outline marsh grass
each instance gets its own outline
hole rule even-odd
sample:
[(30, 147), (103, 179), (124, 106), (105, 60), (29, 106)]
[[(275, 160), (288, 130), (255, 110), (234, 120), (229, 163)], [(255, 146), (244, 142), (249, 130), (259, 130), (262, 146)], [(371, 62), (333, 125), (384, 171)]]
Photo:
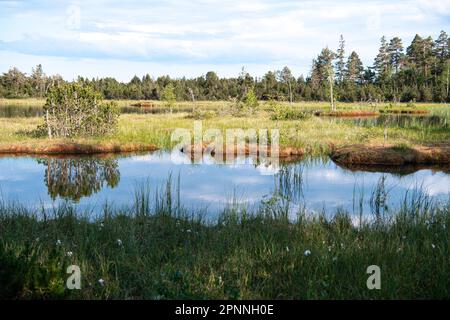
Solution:
[[(78, 139), (77, 142), (89, 144), (116, 143), (152, 144), (159, 148), (170, 149), (176, 144), (171, 139), (172, 131), (177, 128), (185, 128), (193, 130), (193, 120), (202, 119), (203, 129), (216, 128), (222, 131), (225, 137), (226, 128), (280, 129), (280, 145), (304, 148), (307, 155), (315, 156), (329, 154), (331, 146), (340, 146), (352, 144), (398, 144), (409, 145), (450, 141), (449, 123), (450, 109), (447, 105), (431, 104), (417, 104), (417, 108), (422, 108), (430, 111), (430, 116), (386, 116), (375, 118), (349, 119), (318, 117), (305, 117), (293, 120), (274, 120), (270, 103), (261, 102), (259, 115), (234, 117), (223, 112), (229, 108), (229, 101), (205, 102), (199, 101), (194, 106), (189, 102), (178, 102), (179, 113), (141, 114), (121, 114), (119, 121), (119, 130), (115, 135), (83, 139)], [(7, 144), (18, 142), (41, 144), (48, 144), (48, 139), (36, 137), (31, 134), (36, 127), (43, 122), (42, 117), (24, 118), (0, 118), (0, 141)], [(280, 108), (286, 107), (294, 112), (309, 114), (316, 110), (328, 111), (329, 107), (323, 102), (306, 102), (290, 104), (279, 102)], [(21, 100), (1, 99), (0, 107), (10, 103), (25, 109), (40, 100), (32, 99)], [(338, 105), (340, 110), (369, 110), (370, 106), (355, 103)], [(133, 102), (121, 100), (117, 103), (124, 109)], [(159, 102), (155, 102), (157, 108), (163, 107)]]
[[(146, 184), (136, 186), (134, 205), (127, 208), (115, 209), (105, 204), (102, 214), (93, 217), (90, 212), (80, 212), (70, 205), (62, 205), (52, 209), (31, 211), (17, 204), (0, 202), (0, 298), (77, 299), (384, 299), (448, 299), (450, 295), (449, 245), (450, 203), (437, 203), (419, 189), (412, 190), (405, 195), (397, 211), (375, 217), (366, 212), (355, 223), (355, 217), (341, 209), (331, 216), (323, 213), (309, 214), (301, 208), (296, 209), (297, 215), (288, 217), (287, 200), (299, 196), (292, 183), (302, 184), (302, 172), (294, 171), (281, 174), (276, 194), (285, 200), (268, 202), (253, 210), (231, 206), (224, 210), (215, 221), (206, 221), (200, 211), (184, 209), (179, 201), (179, 179), (169, 178), (166, 184), (155, 190)], [(80, 266), (82, 274), (82, 290), (65, 290), (66, 267), (72, 264)], [(370, 265), (378, 265), (381, 269), (381, 290), (368, 290), (366, 268)], [(381, 211), (385, 190), (381, 185), (373, 192), (372, 200)], [(311, 255), (304, 254), (307, 249)]]

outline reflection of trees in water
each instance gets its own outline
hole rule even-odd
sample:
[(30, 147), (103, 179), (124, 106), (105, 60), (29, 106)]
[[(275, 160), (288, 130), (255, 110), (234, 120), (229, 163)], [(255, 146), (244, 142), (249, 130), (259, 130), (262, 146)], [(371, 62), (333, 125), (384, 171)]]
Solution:
[(47, 159), (37, 161), (46, 165), (45, 178), (45, 183), (48, 189), (48, 192), (53, 200), (58, 196), (64, 199), (78, 201), (83, 197), (89, 196), (100, 191), (105, 183), (112, 188), (116, 187), (120, 180), (120, 173), (118, 169), (118, 161), (114, 159), (95, 159), (91, 158), (67, 159)]

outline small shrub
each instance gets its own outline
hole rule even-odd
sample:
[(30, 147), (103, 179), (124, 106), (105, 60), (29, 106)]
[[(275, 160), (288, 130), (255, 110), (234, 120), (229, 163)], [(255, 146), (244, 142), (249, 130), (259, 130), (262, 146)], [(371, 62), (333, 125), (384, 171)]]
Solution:
[(164, 106), (170, 110), (172, 112), (173, 107), (174, 108), (176, 100), (176, 96), (174, 92), (174, 87), (172, 83), (169, 83), (168, 85), (164, 87), (161, 93), (161, 99), (163, 102)]
[(257, 98), (255, 94), (253, 89), (250, 89), (247, 93), (244, 99), (244, 108), (246, 113), (250, 115), (256, 114), (258, 112), (259, 108), (259, 103)]
[(47, 93), (44, 108), (44, 114), (45, 122), (44, 126), (38, 127), (37, 132), (46, 132), (49, 137), (63, 137), (94, 136), (113, 133), (117, 128), (118, 117), (120, 112), (115, 102), (103, 102), (101, 94), (95, 91), (91, 87), (75, 83), (69, 84), (62, 84), (50, 88)]
[(271, 120), (297, 120), (307, 118), (309, 117), (309, 114), (303, 111), (297, 110), (291, 106), (287, 106), (280, 104), (273, 100), (271, 100), (267, 102), (268, 108), (272, 112), (271, 116)]
[(241, 100), (235, 97), (230, 98), (230, 102), (228, 110), (224, 113), (231, 115), (235, 117), (241, 117), (258, 114), (259, 108), (259, 103), (253, 89), (250, 89), (247, 93), (243, 100)]
[(230, 96), (229, 101), (229, 103), (222, 109), (218, 110), (218, 114), (222, 116), (228, 116), (230, 115), (234, 117), (241, 117), (245, 115), (243, 102), (237, 98), (235, 97), (231, 98)]
[(198, 120), (202, 120), (214, 118), (217, 115), (215, 111), (211, 110), (203, 110), (195, 109), (192, 113), (187, 116), (187, 118), (195, 119)]
[(407, 103), (406, 107), (409, 108), (416, 108), (415, 101), (415, 99), (412, 100), (411, 100)]

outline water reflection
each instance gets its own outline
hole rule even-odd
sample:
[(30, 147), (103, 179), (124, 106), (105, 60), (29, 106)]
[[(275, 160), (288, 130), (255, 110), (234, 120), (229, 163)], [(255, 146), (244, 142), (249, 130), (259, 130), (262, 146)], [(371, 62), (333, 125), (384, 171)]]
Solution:
[(383, 114), (376, 117), (366, 117), (358, 118), (350, 120), (355, 124), (359, 126), (368, 127), (376, 126), (377, 127), (386, 127), (409, 128), (421, 128), (425, 127), (440, 128), (449, 128), (449, 123), (448, 118), (444, 116), (434, 115), (409, 115), (395, 114), (389, 115)]
[[(16, 105), (0, 105), (0, 118), (22, 118), (43, 117), (44, 113), (42, 105), (28, 105), (26, 106)], [(126, 114), (160, 114), (167, 113), (170, 111), (166, 108), (161, 107), (147, 108), (141, 108), (130, 106), (124, 106), (120, 108), (121, 113)], [(174, 113), (183, 112), (192, 112), (192, 107), (188, 108), (175, 108), (171, 111)]]
[(0, 157), (0, 199), (16, 201), (31, 207), (39, 207), (43, 205), (48, 208), (68, 200), (76, 203), (81, 210), (89, 208), (100, 213), (105, 202), (114, 207), (134, 206), (136, 187), (148, 183), (150, 192), (149, 202), (155, 202), (154, 197), (170, 176), (179, 177), (179, 196), (182, 207), (189, 209), (205, 209), (212, 217), (233, 202), (242, 206), (262, 206), (269, 211), (276, 208), (277, 212), (270, 212), (270, 214), (283, 214), (304, 209), (319, 212), (323, 210), (333, 213), (338, 208), (354, 212), (374, 213), (381, 214), (400, 202), (406, 191), (417, 186), (423, 186), (428, 195), (448, 200), (450, 192), (450, 174), (444, 172), (445, 167), (435, 168), (407, 168), (406, 172), (392, 174), (381, 168), (365, 168), (361, 167), (349, 169), (338, 166), (328, 159), (307, 159), (290, 163), (279, 163), (267, 161), (256, 161), (251, 157), (237, 157), (230, 163), (217, 163), (210, 157), (201, 164), (192, 164), (189, 156), (164, 152), (156, 152), (144, 154), (123, 156), (67, 158), (41, 158), (37, 160), (31, 157)]
[(406, 176), (412, 174), (421, 170), (430, 170), (433, 172), (442, 172), (450, 174), (450, 165), (446, 164), (438, 165), (433, 164), (429, 165), (423, 165), (411, 164), (399, 166), (391, 165), (374, 165), (352, 164), (344, 164), (336, 163), (336, 165), (346, 170), (354, 172), (364, 172), (383, 173), (387, 173), (398, 176)]
[(0, 117), (2, 118), (35, 117), (39, 117), (43, 116), (43, 110), (42, 106), (28, 106), (6, 105), (0, 105)]
[(47, 187), (49, 196), (54, 200), (58, 197), (68, 200), (78, 201), (83, 197), (87, 197), (98, 192), (103, 188), (104, 184), (111, 188), (115, 187), (119, 184), (120, 176), (118, 161), (114, 159), (82, 158), (52, 158), (46, 159), (37, 159), (38, 163), (45, 165), (45, 169), (44, 182)]

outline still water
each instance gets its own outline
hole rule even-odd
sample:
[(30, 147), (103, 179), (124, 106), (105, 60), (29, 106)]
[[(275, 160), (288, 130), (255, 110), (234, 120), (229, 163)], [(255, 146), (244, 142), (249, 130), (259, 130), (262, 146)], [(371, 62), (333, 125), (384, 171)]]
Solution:
[(331, 213), (339, 209), (345, 209), (351, 213), (359, 210), (361, 197), (364, 214), (372, 212), (371, 198), (376, 187), (382, 182), (386, 197), (386, 205), (392, 209), (402, 201), (406, 191), (419, 187), (428, 195), (440, 201), (448, 201), (450, 193), (450, 168), (427, 169), (407, 168), (392, 173), (388, 168), (361, 168), (350, 170), (339, 166), (329, 160), (323, 159), (304, 160), (286, 164), (275, 165), (264, 163), (257, 164), (252, 158), (243, 158), (235, 159), (227, 164), (218, 164), (212, 159), (204, 159), (203, 164), (193, 164), (190, 159), (181, 153), (156, 152), (147, 154), (133, 155), (61, 158), (55, 157), (40, 158), (26, 157), (0, 157), (0, 198), (5, 203), (18, 203), (30, 208), (52, 208), (63, 202), (69, 201), (78, 208), (100, 212), (105, 202), (114, 207), (133, 206), (135, 191), (144, 185), (150, 188), (152, 194), (162, 190), (171, 174), (173, 185), (178, 185), (181, 204), (184, 208), (200, 209), (212, 217), (232, 202), (241, 206), (254, 207), (273, 199), (275, 195), (288, 196), (292, 202), (311, 211), (325, 211)]
[[(43, 106), (39, 105), (24, 106), (10, 105), (0, 105), (0, 117), (5, 118), (24, 118), (43, 117), (44, 113)], [(146, 108), (142, 108), (130, 106), (124, 106), (119, 108), (122, 114), (158, 114), (171, 112), (167, 108), (161, 107)], [(179, 108), (175, 108), (171, 111), (174, 113), (183, 112), (190, 112), (193, 108), (185, 109)]]

